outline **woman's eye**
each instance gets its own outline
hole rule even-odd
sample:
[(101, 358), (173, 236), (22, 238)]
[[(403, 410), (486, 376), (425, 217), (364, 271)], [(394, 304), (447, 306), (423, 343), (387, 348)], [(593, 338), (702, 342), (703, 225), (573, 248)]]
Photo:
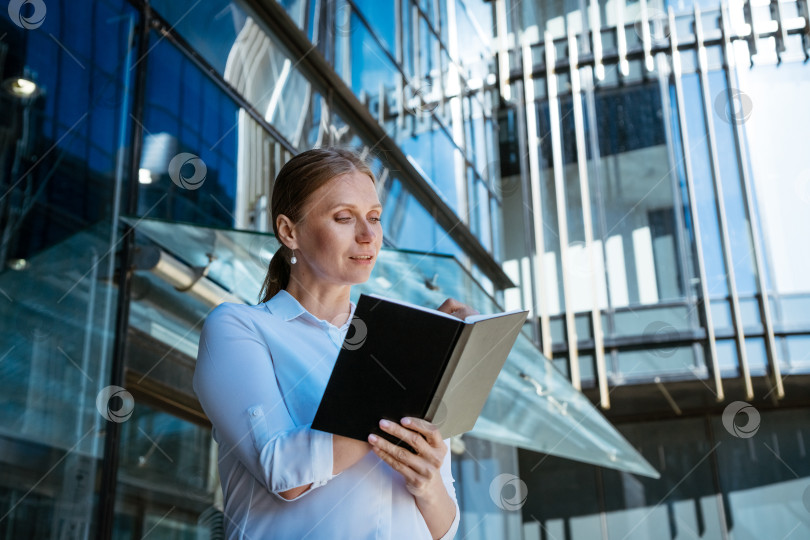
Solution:
[(340, 222), (344, 222), (353, 219), (350, 217), (336, 217), (336, 221)]
[(381, 221), (381, 218), (377, 217), (371, 217), (373, 218), (369, 218), (374, 222), (377, 223)]

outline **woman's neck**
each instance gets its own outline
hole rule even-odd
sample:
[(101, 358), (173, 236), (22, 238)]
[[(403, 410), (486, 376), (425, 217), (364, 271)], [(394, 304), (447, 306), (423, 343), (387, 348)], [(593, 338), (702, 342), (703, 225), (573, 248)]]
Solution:
[(350, 286), (343, 286), (326, 290), (320, 290), (309, 287), (304, 287), (291, 281), (285, 289), (292, 296), (308, 311), (317, 318), (327, 321), (334, 325), (339, 327), (346, 323), (351, 313), (350, 292)]

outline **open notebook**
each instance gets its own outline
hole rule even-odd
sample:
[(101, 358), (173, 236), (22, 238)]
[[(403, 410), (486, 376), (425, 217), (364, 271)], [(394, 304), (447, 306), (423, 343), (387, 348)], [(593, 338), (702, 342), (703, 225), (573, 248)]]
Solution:
[(377, 295), (361, 294), (351, 324), (312, 424), (312, 428), (365, 441), (371, 432), (402, 446), (409, 446), (379, 429), (378, 422), (383, 418), (398, 422), (404, 416), (423, 418), (437, 425), (444, 439), (471, 430), (529, 313), (525, 309), (502, 313), (473, 315), (464, 320), (440, 311)]

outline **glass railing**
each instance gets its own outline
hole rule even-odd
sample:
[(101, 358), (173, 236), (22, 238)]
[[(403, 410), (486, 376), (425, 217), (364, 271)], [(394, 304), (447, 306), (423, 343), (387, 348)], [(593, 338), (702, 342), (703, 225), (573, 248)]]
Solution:
[[(654, 477), (659, 475), (601, 414), (541, 353), (526, 334), (521, 333), (518, 338), (473, 430), (471, 435), (535, 451)], [(250, 304), (255, 304), (269, 261), (279, 244), (272, 234), (200, 227), (196, 225), (128, 217), (123, 219), (162, 250), (182, 264), (197, 268), (208, 267), (205, 279), (216, 283), (223, 291)], [(434, 308), (451, 296), (485, 314), (502, 311), (497, 304), (452, 256), (383, 248), (369, 280), (352, 288), (352, 300), (357, 301), (361, 293), (374, 293)], [(189, 334), (186, 341), (195, 342), (194, 336)]]

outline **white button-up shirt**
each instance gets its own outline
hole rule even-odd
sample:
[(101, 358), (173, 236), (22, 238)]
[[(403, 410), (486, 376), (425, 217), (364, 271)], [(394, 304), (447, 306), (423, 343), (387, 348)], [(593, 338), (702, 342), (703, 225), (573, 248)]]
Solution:
[[(412, 496), (406, 488), (404, 478), (370, 450), (358, 463), (333, 476), (332, 434), (310, 428), (357, 305), (352, 302), (349, 320), (339, 328), (310, 314), (287, 290), (282, 290), (267, 302), (254, 306), (225, 303), (213, 310), (204, 323), (192, 385), (213, 427), (212, 435), (219, 445), (219, 471), (224, 496), (226, 537), (232, 539), (264, 540), (269, 539), (431, 539), (431, 534)], [(456, 507), (454, 521), (442, 539), (452, 539), (458, 528), (460, 515), (452, 477), (449, 450), (440, 469), (443, 482)], [(312, 487), (294, 499), (285, 501), (278, 493), (311, 483)]]

